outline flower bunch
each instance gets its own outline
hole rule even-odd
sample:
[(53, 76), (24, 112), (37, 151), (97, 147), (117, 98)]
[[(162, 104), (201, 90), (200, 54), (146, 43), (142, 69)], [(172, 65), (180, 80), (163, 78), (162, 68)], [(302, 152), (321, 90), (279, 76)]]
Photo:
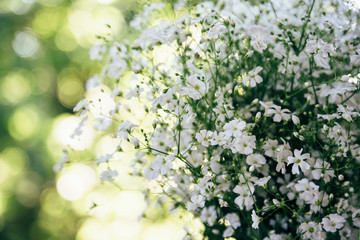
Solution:
[[(82, 126), (90, 122), (98, 132), (111, 137), (119, 144), (114, 151), (98, 157), (98, 165), (108, 164), (101, 177), (105, 181), (117, 181), (117, 170), (111, 168), (110, 160), (117, 162), (116, 153), (124, 150), (126, 144), (131, 144), (137, 151), (133, 164), (133, 175), (142, 176), (162, 189), (163, 195), (169, 196), (173, 204), (171, 210), (185, 209), (200, 218), (205, 227), (203, 237), (210, 239), (222, 239), (231, 237), (238, 239), (354, 239), (360, 226), (360, 180), (359, 83), (360, 73), (360, 17), (349, 1), (337, 0), (317, 1), (313, 0), (245, 1), (219, 0), (215, 2), (203, 2), (195, 6), (181, 0), (171, 4), (155, 4), (146, 6), (143, 12), (134, 18), (130, 25), (139, 31), (139, 38), (125, 43), (106, 42), (91, 49), (92, 59), (106, 59), (102, 73), (90, 78), (86, 85), (89, 93), (75, 108), (82, 120), (74, 136), (80, 135)], [(172, 20), (166, 19), (154, 26), (145, 23), (157, 11), (172, 11)], [(185, 238), (191, 239), (190, 231)]]

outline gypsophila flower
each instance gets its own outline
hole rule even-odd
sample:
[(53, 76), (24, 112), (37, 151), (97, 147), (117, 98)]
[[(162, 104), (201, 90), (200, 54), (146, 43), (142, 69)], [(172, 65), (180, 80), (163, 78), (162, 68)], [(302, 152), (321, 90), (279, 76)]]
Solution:
[(355, 226), (359, 228), (360, 228), (360, 209), (357, 209), (357, 210), (353, 212), (352, 217), (352, 221), (354, 225)]
[(102, 82), (102, 80), (99, 75), (95, 74), (95, 75), (91, 77), (91, 78), (87, 80), (86, 85), (86, 89), (89, 90), (100, 85)]
[(87, 112), (89, 108), (89, 104), (87, 99), (85, 98), (81, 100), (77, 103), (77, 104), (73, 109), (74, 112), (78, 112), (80, 111), (79, 115), (80, 117), (87, 113)]
[(204, 83), (199, 75), (195, 74), (196, 75), (191, 75), (188, 79), (188, 84), (187, 86), (182, 88), (183, 90), (179, 93), (182, 95), (187, 95), (191, 98), (195, 100), (197, 100), (201, 98), (207, 92), (207, 88), (206, 83)]
[(108, 162), (113, 156), (113, 154), (106, 154), (98, 158), (97, 163), (98, 164)]
[(295, 148), (294, 155), (295, 156), (289, 156), (288, 159), (288, 164), (286, 165), (293, 164), (292, 169), (292, 173), (295, 174), (299, 174), (299, 167), (304, 172), (305, 172), (310, 169), (310, 165), (304, 160), (306, 160), (310, 158), (310, 154), (307, 153), (303, 154), (302, 153), (303, 149), (298, 150), (296, 149)]
[(209, 226), (213, 226), (217, 218), (217, 216), (215, 206), (211, 206), (207, 208), (204, 208), (201, 213), (200, 218), (203, 222), (206, 222)]
[(252, 228), (254, 229), (258, 229), (258, 226), (260, 222), (260, 219), (256, 214), (254, 210), (252, 210), (251, 219), (252, 217)]
[(118, 176), (118, 172), (115, 170), (105, 170), (107, 171), (103, 171), (101, 174), (101, 180), (104, 181), (114, 181), (116, 176)]
[(197, 208), (201, 208), (204, 207), (205, 201), (204, 197), (201, 195), (193, 195), (191, 198), (191, 202), (190, 200), (187, 204), (187, 210), (189, 211), (193, 211), (197, 209)]
[[(218, 239), (222, 238), (280, 240), (295, 239), (350, 239), (360, 227), (359, 206), (358, 170), (360, 163), (359, 73), (360, 57), (360, 34), (358, 13), (342, 0), (306, 1), (267, 1), (221, 0), (205, 2), (179, 0), (166, 3), (160, 2), (142, 6), (128, 19), (131, 35), (123, 34), (120, 42), (115, 35), (102, 37), (105, 42), (90, 49), (90, 59), (101, 60), (101, 71), (87, 80), (85, 96), (74, 108), (78, 119), (71, 139), (64, 141), (66, 152), (54, 168), (60, 171), (63, 166), (83, 161), (100, 170), (104, 186), (107, 181), (116, 181), (115, 185), (121, 188), (123, 184), (122, 178), (116, 178), (119, 166), (131, 162), (129, 175), (146, 179), (143, 189), (132, 189), (142, 191), (147, 204), (171, 213), (177, 212), (186, 226), (184, 239)], [(202, 230), (194, 229), (184, 211), (191, 212), (191, 216), (203, 224)]]
[(339, 229), (343, 227), (345, 225), (342, 223), (346, 222), (345, 219), (337, 214), (330, 214), (329, 216), (322, 219), (322, 222), (321, 222), (324, 229), (329, 232), (335, 232)]
[(269, 115), (273, 115), (273, 121), (276, 122), (280, 122), (282, 120), (288, 121), (290, 118), (290, 110), (286, 109), (281, 109), (281, 107), (276, 105), (273, 105), (273, 106), (265, 112)]
[(98, 117), (97, 119), (96, 117), (94, 124), (94, 128), (97, 130), (103, 131), (107, 130), (110, 126), (112, 122), (112, 119), (107, 117)]
[(248, 155), (246, 159), (246, 163), (251, 166), (258, 167), (262, 167), (260, 166), (266, 163), (266, 160), (262, 155), (258, 154), (250, 154), (252, 155)]
[(229, 221), (232, 228), (235, 229), (241, 226), (241, 224), (240, 219), (238, 215), (234, 213), (228, 213), (225, 217), (225, 219)]
[(91, 61), (92, 60), (100, 60), (104, 57), (103, 56), (107, 49), (105, 45), (97, 44), (95, 45), (91, 48), (89, 53)]
[(233, 201), (238, 205), (241, 210), (245, 207), (249, 211), (252, 207), (254, 203), (254, 201), (252, 197), (252, 195), (254, 191), (254, 187), (252, 186), (248, 187), (245, 183), (244, 185), (238, 185), (232, 190), (236, 193), (240, 195)]
[(62, 170), (64, 166), (64, 165), (68, 160), (68, 154), (65, 152), (62, 156), (58, 161), (54, 167), (53, 166), (53, 171), (56, 172), (58, 172)]
[(313, 222), (304, 223), (306, 222), (302, 223), (301, 223), (299, 227), (299, 232), (303, 233), (302, 234), (302, 239), (322, 239), (321, 233), (321, 229), (322, 229), (320, 224)]
[(268, 177), (264, 177), (259, 179), (255, 182), (255, 185), (259, 186), (264, 187), (271, 178), (271, 176), (266, 176)]
[(255, 87), (257, 83), (261, 83), (263, 81), (262, 77), (257, 74), (263, 70), (263, 68), (259, 66), (252, 70), (251, 70), (243, 80), (243, 82), (245, 85), (249, 82), (250, 87)]

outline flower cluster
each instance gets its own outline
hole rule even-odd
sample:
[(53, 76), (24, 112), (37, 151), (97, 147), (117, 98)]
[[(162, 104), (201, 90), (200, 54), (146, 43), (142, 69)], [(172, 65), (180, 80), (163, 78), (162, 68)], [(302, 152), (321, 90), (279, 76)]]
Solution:
[[(133, 175), (142, 176), (161, 187), (163, 194), (171, 198), (173, 211), (179, 208), (192, 212), (206, 226), (202, 236), (212, 239), (234, 238), (241, 239), (354, 239), (360, 228), (360, 134), (359, 127), (360, 15), (343, 0), (316, 0), (242, 1), (223, 0), (204, 2), (192, 7), (189, 2), (181, 0), (172, 4), (158, 4), (145, 7), (144, 13), (134, 18), (130, 25), (139, 31), (139, 39), (125, 43), (109, 42), (95, 46), (91, 51), (92, 59), (106, 59), (102, 73), (90, 78), (86, 86), (90, 93), (105, 97), (110, 104), (102, 105), (104, 99), (85, 97), (74, 109), (84, 121), (93, 121), (94, 128), (119, 142), (116, 150), (96, 160), (99, 165), (106, 164), (116, 151), (123, 151), (124, 145), (130, 143), (137, 151), (133, 164)], [(172, 20), (164, 18), (160, 25), (150, 26), (143, 21), (152, 17), (154, 13), (173, 11)], [(110, 168), (101, 174), (104, 181), (117, 181), (117, 171)], [(75, 135), (80, 134), (83, 120)], [(192, 239), (190, 231), (184, 239)], [(123, 112), (130, 112), (125, 119)], [(129, 85), (127, 91), (123, 81)]]

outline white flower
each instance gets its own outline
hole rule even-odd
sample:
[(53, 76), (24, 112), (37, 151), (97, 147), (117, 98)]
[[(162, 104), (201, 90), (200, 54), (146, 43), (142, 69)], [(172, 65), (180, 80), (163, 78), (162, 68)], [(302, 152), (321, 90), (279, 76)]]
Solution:
[(343, 105), (338, 105), (338, 109), (337, 110), (339, 114), (340, 112), (340, 116), (347, 121), (350, 122), (353, 120), (352, 117), (359, 117), (360, 115), (359, 113), (354, 111), (354, 107), (348, 107), (347, 105), (346, 109)]
[(134, 138), (130, 138), (132, 139), (130, 140), (132, 144), (136, 147), (140, 146), (139, 145), (139, 139), (135, 137), (132, 137)]
[(300, 120), (296, 115), (292, 115), (291, 117), (294, 124), (296, 125), (300, 124)]
[(322, 239), (321, 236), (321, 226), (319, 223), (311, 222), (306, 223), (304, 222), (300, 224), (299, 228), (299, 232), (303, 233), (302, 238), (303, 239)]
[(216, 210), (215, 206), (211, 206), (207, 208), (204, 208), (201, 212), (200, 219), (204, 222), (206, 222), (209, 226), (213, 226), (217, 218)]
[(227, 213), (229, 214), (225, 215), (225, 219), (229, 221), (232, 228), (236, 229), (237, 228), (241, 226), (240, 219), (238, 215), (239, 214), (233, 213)]
[(360, 65), (360, 48), (356, 50), (356, 54), (355, 52), (350, 55), (350, 61), (353, 65), (358, 66), (356, 65)]
[(219, 23), (220, 24), (217, 24), (213, 27), (207, 32), (207, 37), (210, 39), (216, 38), (220, 35), (221, 35), (226, 32), (227, 29), (226, 28), (224, 25)]
[[(314, 168), (311, 172), (311, 174), (314, 179), (319, 180), (322, 176), (325, 182), (329, 182), (333, 176), (334, 177), (335, 177), (334, 170), (331, 169), (331, 165), (329, 162), (323, 161), (320, 159), (318, 159), (314, 165)], [(311, 161), (311, 160), (313, 161), (312, 159), (308, 159)]]
[(324, 229), (329, 232), (336, 232), (336, 231), (344, 226), (344, 224), (346, 221), (344, 218), (337, 214), (330, 214), (329, 216), (322, 219), (322, 224)]
[(95, 74), (95, 75), (91, 77), (91, 78), (87, 80), (86, 85), (86, 89), (88, 90), (94, 88), (98, 86), (102, 83), (102, 80), (99, 75)]
[(263, 187), (266, 185), (269, 180), (270, 180), (271, 176), (269, 176), (261, 178), (255, 182), (255, 185)]
[(297, 150), (296, 148), (294, 152), (294, 158), (293, 156), (289, 156), (287, 165), (292, 164), (293, 164), (292, 169), (292, 173), (295, 174), (299, 174), (299, 166), (303, 172), (305, 172), (310, 169), (310, 165), (307, 162), (303, 161), (310, 158), (310, 154), (309, 153), (301, 154), (303, 150), (304, 149)]
[(212, 138), (212, 134), (214, 134), (210, 131), (204, 130), (200, 130), (200, 133), (196, 133), (196, 138), (199, 143), (204, 146), (207, 147), (209, 146), (209, 143)]
[(268, 109), (266, 112), (267, 115), (274, 115), (273, 120), (275, 122), (280, 122), (283, 118), (283, 120), (288, 121), (290, 118), (290, 110), (286, 109), (281, 109), (281, 107), (276, 105), (273, 105), (272, 108)]
[(134, 129), (132, 128), (138, 127), (138, 125), (136, 125), (127, 120), (126, 121), (120, 124), (119, 124), (117, 133), (117, 137), (122, 138), (125, 140), (129, 139), (128, 138), (128, 133), (132, 133), (130, 132)]
[(205, 204), (205, 200), (204, 196), (200, 195), (193, 195), (191, 198), (191, 202), (190, 200), (187, 204), (187, 210), (192, 212), (196, 210), (198, 208), (203, 208)]
[(255, 211), (253, 209), (252, 212), (251, 216), (252, 220), (253, 224), (252, 222), (252, 228), (254, 229), (258, 229), (258, 225), (260, 222), (260, 218), (257, 216)]
[(285, 162), (287, 161), (288, 157), (292, 155), (292, 152), (290, 151), (290, 147), (288, 143), (286, 143), (283, 139), (284, 143), (284, 144), (279, 146), (277, 150), (276, 160), (278, 163), (276, 167), (276, 171), (279, 172), (280, 172), (281, 169), (282, 174), (285, 174), (286, 169), (285, 168)]
[(342, 228), (339, 232), (339, 234), (341, 238), (340, 240), (347, 240), (351, 239), (351, 229), (347, 227)]
[(101, 174), (101, 180), (104, 181), (114, 181), (114, 179), (118, 174), (119, 173), (115, 170), (105, 170), (107, 171), (103, 171)]
[(252, 70), (251, 70), (243, 80), (243, 84), (245, 84), (245, 85), (249, 82), (250, 87), (255, 87), (257, 83), (261, 83), (263, 81), (262, 77), (257, 74), (263, 70), (263, 68), (259, 66)]
[(127, 66), (127, 64), (125, 60), (119, 57), (114, 57), (109, 65), (108, 65), (106, 70), (107, 74), (108, 77), (118, 79), (125, 70)]
[(269, 30), (263, 27), (259, 26), (252, 26), (247, 31), (251, 38), (250, 45), (257, 51), (261, 53), (267, 48), (267, 43), (269, 42), (270, 36)]
[(314, 54), (314, 58), (316, 65), (325, 69), (330, 69), (328, 54), (328, 52), (332, 52), (332, 45), (324, 42), (323, 40), (319, 39), (317, 40), (308, 40), (305, 50), (306, 52)]
[(103, 56), (106, 51), (106, 47), (105, 45), (97, 44), (92, 47), (91, 48), (89, 52), (90, 58), (92, 60), (101, 60)]
[(319, 187), (320, 186), (318, 186), (312, 182), (309, 182), (308, 179), (304, 178), (304, 179), (299, 180), (297, 184), (295, 184), (295, 187), (296, 191), (301, 192), (300, 197), (300, 199), (302, 199), (307, 203), (313, 203), (315, 196), (314, 194), (318, 191)]
[(262, 164), (263, 166), (266, 162), (266, 160), (262, 155), (258, 154), (251, 154), (249, 155), (248, 155), (246, 159), (246, 163), (251, 166), (257, 167), (261, 167)]
[(66, 153), (64, 153), (61, 158), (60, 158), (56, 164), (53, 168), (54, 173), (55, 172), (58, 172), (62, 170), (64, 165), (68, 160), (68, 154)]
[(71, 138), (74, 138), (75, 136), (79, 136), (83, 133), (83, 129), (85, 125), (85, 124), (89, 119), (89, 117), (87, 116), (85, 117), (81, 120), (79, 124), (76, 128), (71, 135)]
[(237, 132), (235, 134), (235, 138), (232, 143), (233, 143), (233, 146), (231, 148), (232, 152), (235, 153), (237, 152), (243, 154), (248, 155), (253, 153), (253, 151), (256, 147), (256, 142), (255, 144), (256, 138), (257, 137), (250, 135), (252, 136), (247, 135), (246, 133), (244, 134)]
[(196, 74), (192, 75), (188, 78), (188, 79), (186, 87), (183, 87), (181, 92), (180, 93), (182, 96), (187, 95), (191, 98), (195, 100), (197, 100), (207, 93), (208, 89), (207, 85), (200, 79), (204, 79), (202, 77)]
[(269, 157), (275, 157), (277, 153), (278, 143), (278, 141), (276, 140), (268, 139), (265, 143), (264, 147), (263, 147), (265, 151), (265, 155)]
[(235, 119), (225, 124), (224, 127), (225, 132), (230, 136), (231, 136), (236, 132), (244, 130), (245, 126), (246, 128), (246, 122), (241, 119)]
[(102, 163), (107, 162), (113, 157), (113, 154), (106, 154), (98, 158), (97, 163), (98, 164)]
[(244, 206), (245, 206), (247, 210), (250, 210), (252, 206), (254, 203), (252, 196), (252, 195), (254, 191), (254, 187), (250, 185), (250, 189), (246, 184), (242, 185), (238, 185), (233, 189), (233, 193), (234, 192), (240, 195), (240, 196), (237, 197), (234, 202), (238, 205), (241, 210), (243, 210)]
[(94, 124), (94, 128), (97, 130), (103, 131), (107, 130), (110, 126), (112, 122), (112, 119), (107, 117), (98, 117), (97, 119), (96, 117)]
[(353, 225), (359, 228), (360, 228), (360, 209), (357, 209), (357, 210), (353, 212), (352, 217)]
[(77, 104), (73, 109), (74, 112), (76, 112), (80, 111), (79, 115), (80, 117), (87, 113), (87, 112), (89, 108), (89, 104), (87, 99), (85, 98), (81, 100), (80, 100)]
[(222, 145), (226, 144), (227, 140), (229, 140), (229, 135), (228, 135), (224, 132), (220, 132), (218, 135), (215, 131), (212, 136), (211, 143), (211, 145), (215, 145), (224, 146)]
[(227, 228), (226, 228), (224, 232), (223, 233), (223, 238), (227, 238), (232, 236), (234, 233), (235, 232), (233, 228), (231, 226)]

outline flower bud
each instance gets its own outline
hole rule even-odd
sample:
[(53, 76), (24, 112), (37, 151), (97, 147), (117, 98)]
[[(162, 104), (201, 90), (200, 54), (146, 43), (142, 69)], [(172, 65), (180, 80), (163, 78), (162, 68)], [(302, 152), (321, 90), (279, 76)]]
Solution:
[(257, 112), (256, 117), (255, 115), (255, 119), (257, 119), (257, 120), (261, 118), (261, 112)]
[(341, 173), (338, 177), (339, 182), (340, 181), (343, 181), (344, 179), (344, 177)]
[(251, 105), (254, 105), (258, 103), (259, 101), (259, 99), (255, 98), (257, 99), (254, 99), (251, 103)]
[(301, 124), (300, 123), (300, 121), (298, 117), (294, 115), (292, 115), (292, 120), (295, 125)]
[(131, 140), (131, 143), (136, 147), (140, 146), (139, 145), (139, 139), (135, 137), (134, 136)]

